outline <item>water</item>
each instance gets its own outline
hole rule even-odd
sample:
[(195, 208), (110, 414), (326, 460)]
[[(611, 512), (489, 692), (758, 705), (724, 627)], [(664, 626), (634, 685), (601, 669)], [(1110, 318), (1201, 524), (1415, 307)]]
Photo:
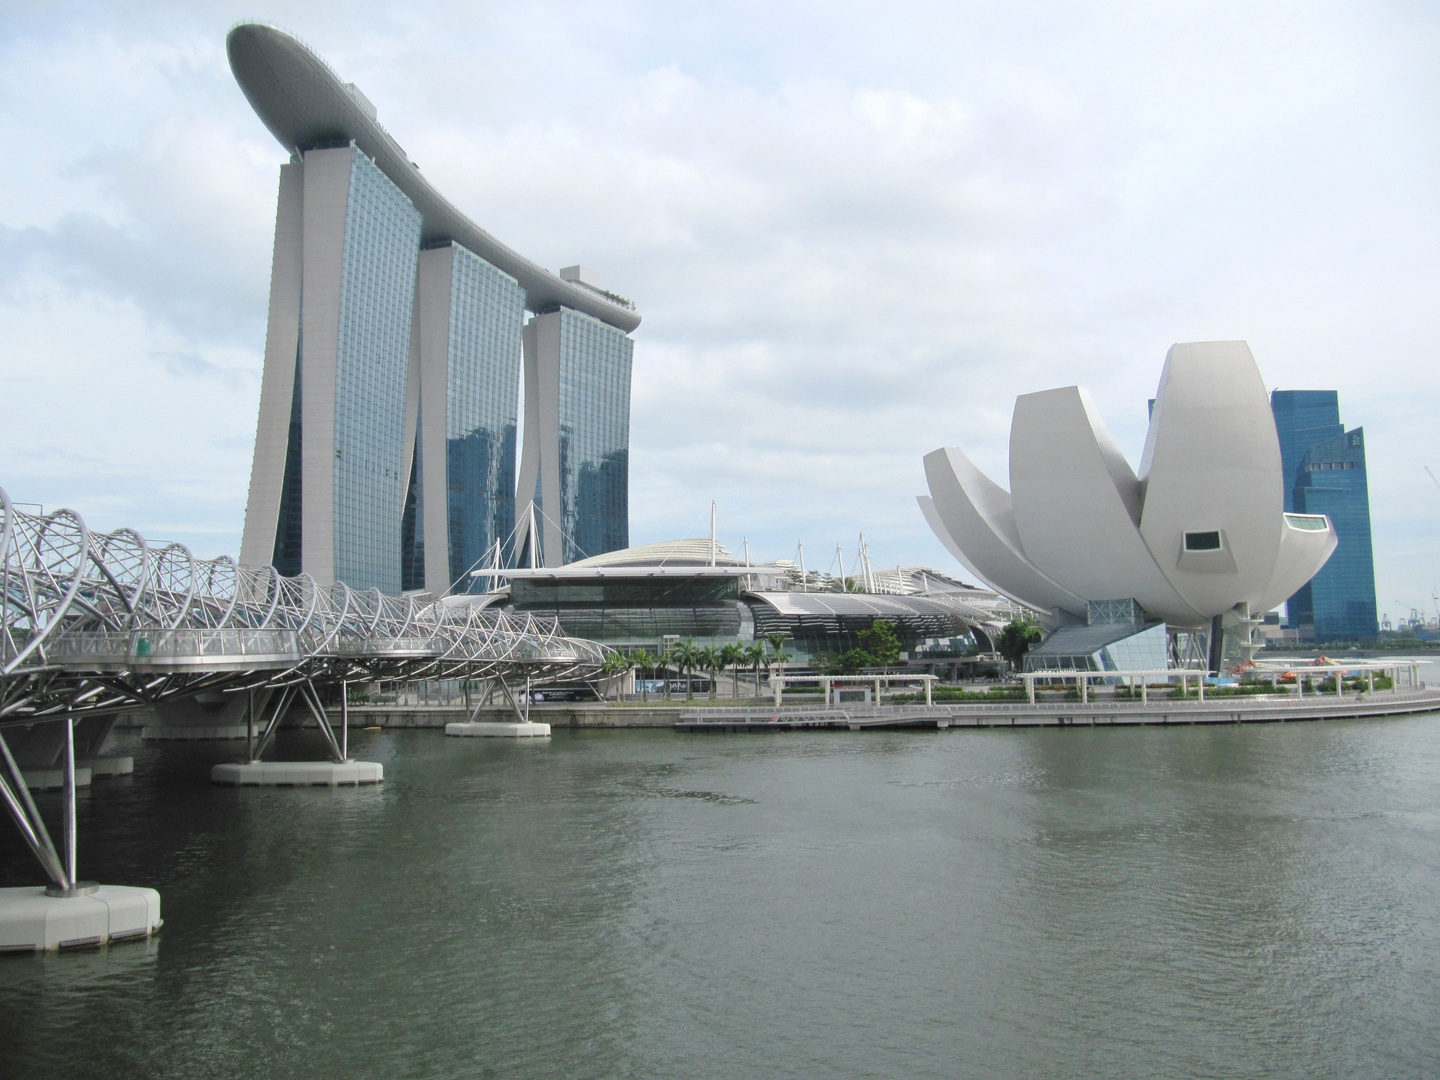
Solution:
[[(1436, 1077), (1440, 1068), (1440, 716), (1391, 720), (1209, 728), (680, 736), (665, 732), (559, 733), (546, 744), (446, 739), (432, 732), (356, 733), (351, 745), (387, 769), (380, 789), (242, 790), (211, 788), (207, 768), (234, 747), (135, 744), (138, 772), (82, 795), (82, 874), (161, 889), (167, 926), (156, 941), (89, 953), (0, 960), (0, 1076), (282, 1077)], [(0, 885), (37, 880), (10, 825), (0, 835)], [(322, 757), (316, 738), (295, 732), (282, 751)]]

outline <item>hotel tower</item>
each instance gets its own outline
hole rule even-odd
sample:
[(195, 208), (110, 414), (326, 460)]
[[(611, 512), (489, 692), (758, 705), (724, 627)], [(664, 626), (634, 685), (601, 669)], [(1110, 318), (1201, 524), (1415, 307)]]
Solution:
[[(632, 332), (641, 322), (632, 303), (601, 288), (592, 272), (576, 265), (553, 275), (497, 241), (439, 194), (377, 120), (374, 105), (298, 40), (267, 25), (241, 24), (226, 39), (231, 67), (248, 101), (292, 158), (281, 168), (257, 437), (240, 562), (391, 594), (421, 588), (437, 595), (470, 590), (470, 571), (494, 561), (552, 566), (628, 546), (628, 457)], [(517, 486), (517, 432), (522, 373), (526, 414)]]

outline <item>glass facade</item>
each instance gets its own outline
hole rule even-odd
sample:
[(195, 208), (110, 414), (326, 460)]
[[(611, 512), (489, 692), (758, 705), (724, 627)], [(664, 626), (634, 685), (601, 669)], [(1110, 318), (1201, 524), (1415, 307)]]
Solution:
[(335, 578), (357, 589), (377, 588), (391, 595), (401, 591), (401, 520), (403, 505), (404, 411), (413, 303), (422, 216), (387, 176), (364, 154), (355, 149), (352, 159), (342, 262), (336, 372), (334, 489), (335, 495)]
[(1287, 602), (1287, 626), (1299, 629), (1301, 638), (1322, 642), (1372, 640), (1378, 636), (1372, 544), (1363, 428), (1346, 432), (1340, 421), (1336, 391), (1274, 391), (1272, 400), (1285, 477), (1285, 510), (1293, 514), (1328, 515), (1336, 533), (1338, 548), (1320, 571)]
[(302, 561), (302, 412), (301, 347), (297, 344), (286, 456), (282, 482), (282, 488), (272, 564), (279, 573), (285, 576), (297, 576), (301, 571)]
[(1311, 447), (1342, 434), (1344, 430), (1339, 417), (1338, 392), (1313, 390), (1275, 390), (1271, 396), (1272, 409), (1280, 442), (1283, 474), (1285, 478), (1285, 511), (1296, 512), (1294, 493), (1301, 460)]
[[(776, 633), (788, 635), (791, 639), (787, 647), (803, 663), (820, 652), (843, 653), (863, 645), (860, 635), (882, 619), (891, 623), (904, 652), (915, 651), (922, 642), (964, 636), (970, 627), (959, 614), (948, 610), (940, 603), (927, 602), (925, 598), (904, 597), (909, 612), (889, 611), (879, 614), (843, 613), (825, 609), (823, 604), (815, 606), (814, 610), (799, 614), (777, 611), (773, 605), (760, 600), (751, 600), (756, 639), (761, 639)], [(807, 594), (823, 598), (827, 594)]]
[(589, 316), (562, 307), (559, 377), (559, 499), (565, 563), (628, 547), (628, 441), (633, 341), (619, 330)]
[(511, 585), (514, 609), (558, 619), (565, 633), (614, 644), (659, 646), (669, 636), (695, 640), (699, 643), (736, 641), (748, 621), (740, 603), (740, 584), (736, 578), (646, 578), (575, 582), (538, 579), (515, 579)]
[(449, 329), (446, 434), (449, 565), (451, 587), (462, 592), (468, 587), (481, 591), (489, 583), (466, 577), (469, 569), (486, 563), (496, 539), (503, 543), (514, 529), (516, 433), (525, 295), (516, 280), (458, 245), (454, 245)]
[(425, 589), (425, 556), (423, 478), (420, 449), (423, 421), (423, 415), (417, 418), (416, 444), (412, 456), (410, 477), (402, 516), (401, 535), (401, 588), (405, 591), (416, 591)]
[(1169, 666), (1168, 633), (1165, 624), (1155, 624), (1147, 627), (1132, 623), (1117, 622), (1083, 626), (1069, 626), (1058, 629), (1043, 642), (1025, 654), (1024, 671), (1162, 671)]
[(1363, 429), (1357, 429), (1337, 436), (1309, 449), (1299, 464), (1295, 494), (1296, 510), (1310, 514), (1325, 514), (1330, 518), (1339, 542), (1336, 550), (1317, 575), (1293, 597), (1292, 623), (1305, 627), (1313, 626), (1315, 641), (1374, 640), (1378, 630)]

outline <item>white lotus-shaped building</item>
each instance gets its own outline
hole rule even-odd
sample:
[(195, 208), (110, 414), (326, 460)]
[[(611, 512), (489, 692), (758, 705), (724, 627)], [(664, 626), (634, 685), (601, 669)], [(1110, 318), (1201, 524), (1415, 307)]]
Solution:
[(932, 528), (956, 558), (987, 585), (1029, 606), (1054, 613), (1055, 621), (1085, 620), (1090, 602), (1130, 598), (1173, 628), (1204, 627), (1226, 614), (1246, 619), (1280, 605), (1316, 573), (1337, 546), (1328, 517), (1285, 513), (1279, 442), (1265, 386), (1247, 343), (1234, 341), (1175, 344), (1166, 356), (1138, 474), (1126, 461), (1084, 388), (1070, 386), (1017, 397), (1009, 444), (1009, 492), (988, 478), (957, 448), (938, 449), (924, 458), (930, 496), (918, 500)]

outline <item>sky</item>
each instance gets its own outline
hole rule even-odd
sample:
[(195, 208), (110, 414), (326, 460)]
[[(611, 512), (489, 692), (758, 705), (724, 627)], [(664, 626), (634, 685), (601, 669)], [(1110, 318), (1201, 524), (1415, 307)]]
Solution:
[(1380, 612), (1440, 611), (1440, 483), (1440, 378), (1440, 7), (1419, 3), (786, 3), (303, 3), (241, 8), (207, 1), (0, 4), (0, 348), (0, 483), (14, 501), (76, 508), (95, 529), (133, 528), (209, 556), (238, 551), (255, 429), (278, 171), (287, 156), (253, 114), (227, 69), (223, 37), (238, 19), (268, 21), (298, 35), (376, 103), (381, 121), (442, 192), (492, 234), (551, 270), (581, 262), (637, 305), (631, 461), (631, 543), (706, 533), (713, 498), (723, 542), (761, 558), (793, 558), (801, 541), (809, 569), (833, 569), (837, 543), (850, 568), (863, 531), (875, 566), (926, 565), (964, 577), (918, 513), (925, 452), (957, 444), (1002, 485), (1015, 395), (1076, 382), (1088, 388), (1135, 466), (1165, 352), (1174, 341), (1246, 339), (1270, 387), (1338, 389), (1344, 423), (1366, 430)]

